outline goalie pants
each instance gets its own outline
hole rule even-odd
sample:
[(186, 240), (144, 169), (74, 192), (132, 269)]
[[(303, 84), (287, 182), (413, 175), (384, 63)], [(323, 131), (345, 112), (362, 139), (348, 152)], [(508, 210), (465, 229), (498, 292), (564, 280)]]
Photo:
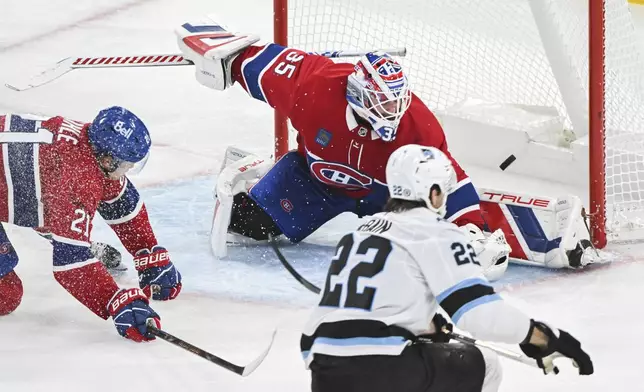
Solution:
[[(339, 188), (328, 186), (316, 178), (311, 173), (307, 159), (294, 150), (283, 156), (249, 191), (249, 196), (255, 203), (275, 224), (281, 233), (294, 242), (298, 242), (307, 237), (325, 223), (344, 212), (350, 212), (360, 216), (367, 216), (381, 212), (389, 197), (387, 185), (375, 181), (369, 186), (370, 192), (364, 197), (357, 199), (350, 196), (350, 192)], [(478, 208), (479, 199), (475, 189), (469, 181), (464, 181), (448, 200), (446, 217), (460, 225), (470, 221), (483, 228), (483, 219)], [(265, 226), (258, 228), (260, 232), (272, 231), (270, 225), (263, 224), (264, 218), (252, 219), (238, 213), (245, 225)], [(246, 230), (241, 227), (234, 231), (244, 234), (248, 230), (258, 231), (257, 227)], [(330, 175), (322, 170), (321, 176)], [(252, 216), (256, 215), (251, 210), (247, 212)], [(463, 220), (459, 224), (456, 219)]]
[(340, 357), (316, 354), (310, 366), (312, 377), (311, 388), (313, 392), (392, 392), (396, 391), (415, 392), (482, 392), (486, 372), (486, 362), (480, 350), (474, 346), (457, 343), (437, 343), (433, 344), (417, 344), (407, 347), (399, 356), (379, 355)]
[(388, 198), (388, 191), (386, 186), (376, 184), (368, 195), (361, 199), (351, 198), (338, 189), (327, 186), (313, 177), (310, 172), (306, 159), (297, 152), (293, 151), (286, 154), (251, 189), (249, 193), (250, 198), (271, 218), (282, 233), (293, 242), (298, 242), (307, 237), (325, 223), (344, 212), (351, 212), (361, 216), (372, 215), (381, 211)]

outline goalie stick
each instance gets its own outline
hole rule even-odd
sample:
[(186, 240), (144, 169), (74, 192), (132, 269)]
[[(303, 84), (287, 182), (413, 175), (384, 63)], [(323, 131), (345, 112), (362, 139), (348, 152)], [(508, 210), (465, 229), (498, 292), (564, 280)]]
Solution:
[[(63, 59), (45, 70), (24, 80), (19, 80), (12, 82), (6, 83), (5, 86), (16, 91), (23, 91), (49, 83), (57, 79), (75, 69), (110, 68), (137, 67), (176, 66), (195, 65), (192, 61), (186, 59), (180, 54), (160, 54), (158, 55), (145, 55), (85, 57), (71, 57)], [(370, 51), (348, 50), (340, 50), (338, 51), (310, 52), (329, 58), (358, 57), (367, 53)], [(392, 55), (402, 56), (406, 56), (406, 48), (378, 49)]]
[(320, 293), (321, 289), (306, 279), (295, 270), (284, 256), (280, 250), (275, 239), (269, 234), (269, 243), (278, 258), (287, 271), (301, 284), (307, 289), (316, 294)]
[(236, 365), (206, 351), (149, 324), (148, 325), (148, 330), (152, 335), (201, 357), (215, 364), (239, 375), (245, 377), (249, 375), (256, 370), (266, 357), (271, 348), (275, 338), (276, 330), (273, 333), (269, 344), (259, 356), (247, 365), (243, 366)]

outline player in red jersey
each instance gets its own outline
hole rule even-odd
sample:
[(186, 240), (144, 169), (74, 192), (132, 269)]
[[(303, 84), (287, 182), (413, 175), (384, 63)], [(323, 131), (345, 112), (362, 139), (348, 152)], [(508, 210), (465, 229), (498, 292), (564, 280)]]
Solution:
[[(119, 333), (124, 337), (137, 341), (153, 340), (147, 333), (147, 321), (152, 320), (159, 326), (159, 316), (148, 306), (148, 298), (166, 300), (175, 298), (181, 290), (181, 276), (172, 263), (166, 250), (158, 244), (148, 218), (145, 206), (136, 189), (125, 175), (143, 167), (147, 159), (151, 142), (148, 130), (139, 118), (124, 108), (112, 107), (101, 111), (92, 123), (83, 123), (60, 117), (37, 119), (11, 114), (0, 116), (0, 140), (2, 144), (0, 172), (0, 221), (35, 229), (52, 243), (54, 277), (70, 294), (98, 316), (106, 319), (111, 316)], [(92, 220), (97, 212), (105, 219), (134, 258), (134, 263), (139, 275), (140, 288), (121, 289), (90, 250)], [(0, 227), (0, 316), (13, 312), (20, 304), (23, 292), (21, 280), (14, 270), (19, 258), (1, 224)]]
[(216, 89), (224, 89), (236, 82), (254, 98), (267, 103), (289, 119), (297, 132), (298, 149), (288, 153), (269, 169), (265, 162), (257, 163), (257, 157), (248, 157), (223, 170), (218, 180), (217, 193), (218, 204), (213, 229), (213, 247), (216, 254), (221, 255), (223, 225), (236, 233), (256, 239), (283, 234), (293, 242), (301, 241), (323, 224), (343, 212), (352, 212), (360, 216), (379, 213), (390, 196), (385, 177), (385, 169), (388, 158), (400, 146), (414, 144), (436, 147), (446, 154), (453, 163), (457, 177), (457, 185), (447, 204), (446, 219), (460, 226), (467, 226), (468, 231), (482, 239), (479, 252), (488, 251), (487, 265), (502, 270), (506, 267), (509, 248), (500, 231), (491, 242), (481, 236), (484, 223), (479, 206), (479, 197), (469, 178), (449, 153), (443, 129), (433, 114), (419, 98), (411, 92), (408, 80), (401, 66), (386, 53), (368, 53), (355, 64), (335, 63), (327, 57), (273, 44), (253, 46), (258, 37), (230, 34), (217, 25), (194, 25), (187, 23), (178, 28), (179, 45), (184, 55), (197, 64), (197, 79), (203, 84)]

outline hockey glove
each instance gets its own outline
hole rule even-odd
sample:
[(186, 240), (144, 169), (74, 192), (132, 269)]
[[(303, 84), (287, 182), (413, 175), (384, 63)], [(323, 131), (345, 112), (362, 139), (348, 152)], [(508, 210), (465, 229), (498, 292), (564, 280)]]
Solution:
[(122, 258), (121, 253), (117, 249), (110, 245), (105, 243), (97, 242), (91, 242), (90, 249), (93, 255), (109, 270), (114, 270), (123, 271), (127, 269), (124, 265), (121, 264)]
[(169, 254), (165, 248), (157, 245), (150, 250), (146, 249), (139, 250), (134, 257), (134, 264), (139, 276), (139, 285), (148, 297), (157, 300), (171, 300), (177, 297), (182, 288), (181, 275), (170, 260)]
[(108, 310), (114, 321), (117, 330), (120, 335), (128, 339), (138, 342), (154, 340), (154, 336), (148, 334), (148, 322), (160, 329), (160, 316), (152, 309), (148, 306), (148, 299), (141, 289), (134, 288), (129, 289), (123, 289), (116, 293), (108, 306)]
[(436, 331), (435, 333), (428, 336), (433, 342), (438, 343), (449, 343), (450, 339), (449, 335), (443, 331), (445, 329), (451, 332), (453, 331), (453, 325), (445, 319), (446, 318), (439, 313), (436, 313), (433, 318), (432, 321), (435, 327)]
[[(525, 343), (520, 344), (521, 350), (528, 356), (536, 360), (540, 368), (542, 368), (545, 375), (553, 371), (558, 372), (553, 363), (553, 360), (559, 357), (566, 357), (571, 359), (573, 363), (579, 370), (579, 374), (584, 375), (588, 375), (593, 374), (594, 370), (592, 361), (587, 353), (582, 350), (580, 342), (571, 335), (565, 331), (551, 328), (542, 322), (531, 320), (530, 332)], [(534, 329), (537, 329), (545, 334), (548, 338), (548, 345), (544, 348), (528, 343)]]
[[(418, 338), (429, 339), (434, 343), (449, 343), (450, 339), (451, 339), (448, 334), (443, 331), (446, 330), (452, 333), (453, 329), (453, 325), (446, 320), (440, 313), (436, 313), (433, 318), (432, 322), (435, 332), (431, 333), (425, 333), (417, 336)], [(422, 344), (426, 342), (421, 340)]]

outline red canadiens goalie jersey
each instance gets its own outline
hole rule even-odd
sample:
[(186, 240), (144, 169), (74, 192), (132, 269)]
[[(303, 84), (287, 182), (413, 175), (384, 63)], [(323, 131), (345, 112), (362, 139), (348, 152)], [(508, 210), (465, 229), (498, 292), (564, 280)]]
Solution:
[(447, 212), (447, 219), (458, 224), (473, 222), (482, 227), (478, 196), (467, 175), (449, 153), (443, 130), (437, 119), (418, 97), (413, 94), (411, 105), (402, 118), (394, 142), (384, 142), (354, 114), (346, 99), (347, 78), (354, 70), (354, 64), (335, 63), (329, 58), (274, 44), (263, 46), (252, 46), (246, 49), (234, 60), (232, 68), (233, 79), (240, 84), (252, 97), (265, 102), (290, 119), (293, 126), (298, 132), (298, 152), (307, 159), (312, 176), (326, 185), (342, 189), (351, 197), (362, 198), (375, 187), (386, 187), (385, 170), (388, 158), (400, 145), (419, 144), (439, 148), (452, 160), (457, 174), (458, 184), (456, 192), (450, 196)]
[(97, 211), (114, 230), (130, 253), (156, 245), (156, 240), (148, 220), (147, 213), (136, 189), (125, 176), (118, 180), (109, 180), (100, 170), (87, 137), (88, 124), (57, 117), (45, 120), (26, 118), (16, 115), (2, 115), (0, 119), (1, 156), (0, 175), (0, 220), (21, 226), (34, 228), (51, 239), (53, 247), (53, 263), (54, 275), (58, 282), (93, 312), (104, 318), (108, 317), (106, 306), (118, 287), (103, 265), (95, 259), (90, 250), (90, 238), (94, 216)]

